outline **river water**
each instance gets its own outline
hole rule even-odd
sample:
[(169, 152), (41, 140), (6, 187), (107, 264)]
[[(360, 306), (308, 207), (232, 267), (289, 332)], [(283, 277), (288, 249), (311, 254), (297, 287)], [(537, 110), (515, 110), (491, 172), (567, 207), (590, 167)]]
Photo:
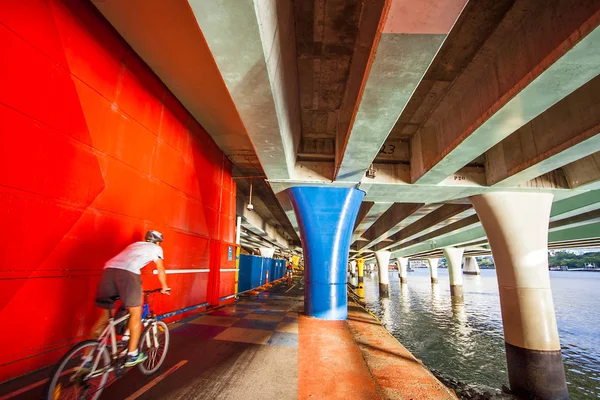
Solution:
[[(390, 297), (379, 299), (377, 273), (365, 274), (365, 300), (368, 309), (376, 315), (393, 335), (409, 350), (429, 367), (440, 370), (445, 375), (484, 390), (493, 391), (508, 383), (497, 281), (495, 270), (482, 270), (480, 276), (463, 275), (464, 303), (454, 305), (450, 297), (448, 269), (439, 269), (439, 284), (431, 285), (428, 269), (419, 268), (408, 274), (408, 283), (400, 288), (397, 271), (390, 271)], [(600, 398), (600, 273), (577, 271), (550, 272), (552, 289), (568, 385), (571, 399), (591, 399)]]

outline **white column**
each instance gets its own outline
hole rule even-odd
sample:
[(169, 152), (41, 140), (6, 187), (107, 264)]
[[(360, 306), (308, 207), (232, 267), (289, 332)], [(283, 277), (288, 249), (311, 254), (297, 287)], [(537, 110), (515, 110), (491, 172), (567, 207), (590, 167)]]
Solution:
[(480, 275), (480, 270), (477, 261), (475, 257), (466, 257), (465, 260), (465, 267), (463, 272), (464, 274), (473, 275)]
[(438, 273), (437, 269), (439, 261), (439, 259), (437, 258), (432, 258), (427, 260), (429, 266), (431, 281), (433, 283), (437, 283), (438, 281)]
[(448, 266), (449, 272), (450, 288), (451, 296), (452, 296), (458, 299), (463, 297), (463, 286), (461, 266), (464, 250), (463, 248), (444, 248), (443, 250)]
[(357, 262), (354, 260), (353, 259), (350, 263), (351, 271), (351, 277), (357, 276), (356, 275), (356, 270)]
[(389, 263), (391, 252), (387, 251), (380, 251), (375, 253), (379, 271), (379, 288), (380, 296), (387, 297), (389, 294)]
[(241, 233), (241, 227), (242, 217), (240, 216), (238, 216), (236, 222), (236, 244), (239, 245), (241, 244), (241, 237), (240, 239)]
[(489, 241), (495, 262), (498, 281), (504, 332), (508, 372), (511, 389), (517, 397), (548, 399), (568, 399), (568, 394), (561, 353), (548, 269), (548, 231), (550, 211), (553, 198), (552, 194), (495, 192), (472, 197), (471, 201), (480, 219)]
[(260, 251), (261, 257), (268, 258), (273, 258), (274, 253), (275, 249), (273, 248), (264, 247), (260, 247), (259, 249)]
[(408, 258), (400, 257), (397, 258), (398, 266), (398, 271), (399, 279), (401, 284), (406, 283), (407, 283), (407, 272), (409, 260)]

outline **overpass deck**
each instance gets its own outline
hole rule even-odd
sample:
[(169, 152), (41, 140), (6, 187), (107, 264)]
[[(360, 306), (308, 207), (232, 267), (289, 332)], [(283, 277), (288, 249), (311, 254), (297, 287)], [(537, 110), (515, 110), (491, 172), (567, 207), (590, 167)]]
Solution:
[[(325, 321), (307, 317), (301, 314), (303, 309), (303, 289), (299, 278), (295, 278), (291, 290), (284, 284), (279, 284), (255, 296), (243, 296), (236, 304), (225, 306), (171, 325), (171, 344), (165, 363), (155, 375), (145, 377), (135, 367), (119, 380), (111, 379), (100, 398), (127, 399), (244, 399), (252, 398), (273, 399), (401, 399), (408, 398), (431, 399), (454, 399), (453, 394), (446, 388), (371, 316), (351, 302), (348, 321)], [(0, 399), (40, 399), (50, 370), (45, 369), (0, 385)]]

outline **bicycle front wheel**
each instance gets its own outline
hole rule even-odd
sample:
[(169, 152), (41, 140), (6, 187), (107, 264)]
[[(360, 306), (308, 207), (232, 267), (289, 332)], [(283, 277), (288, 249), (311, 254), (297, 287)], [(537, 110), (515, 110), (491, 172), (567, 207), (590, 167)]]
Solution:
[(158, 370), (162, 364), (166, 356), (169, 345), (169, 331), (167, 325), (161, 321), (154, 321), (146, 327), (140, 338), (139, 347), (139, 351), (146, 353), (148, 357), (147, 360), (139, 364), (139, 368), (142, 373), (146, 375), (152, 374)]
[[(76, 345), (64, 355), (57, 365), (57, 366), (49, 381), (45, 398), (49, 400), (76, 399), (95, 400), (99, 397), (105, 385), (108, 378), (110, 365), (110, 355), (106, 347), (101, 348), (99, 342), (94, 340), (86, 340)], [(87, 364), (91, 360), (91, 367)], [(93, 367), (97, 360), (97, 364), (94, 369)]]

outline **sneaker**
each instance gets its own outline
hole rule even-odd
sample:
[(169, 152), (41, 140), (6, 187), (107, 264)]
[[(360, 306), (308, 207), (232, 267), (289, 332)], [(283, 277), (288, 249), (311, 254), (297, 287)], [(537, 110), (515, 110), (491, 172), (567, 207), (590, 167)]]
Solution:
[(149, 357), (144, 353), (139, 352), (136, 356), (128, 355), (127, 356), (125, 363), (125, 367), (131, 367), (143, 362)]

